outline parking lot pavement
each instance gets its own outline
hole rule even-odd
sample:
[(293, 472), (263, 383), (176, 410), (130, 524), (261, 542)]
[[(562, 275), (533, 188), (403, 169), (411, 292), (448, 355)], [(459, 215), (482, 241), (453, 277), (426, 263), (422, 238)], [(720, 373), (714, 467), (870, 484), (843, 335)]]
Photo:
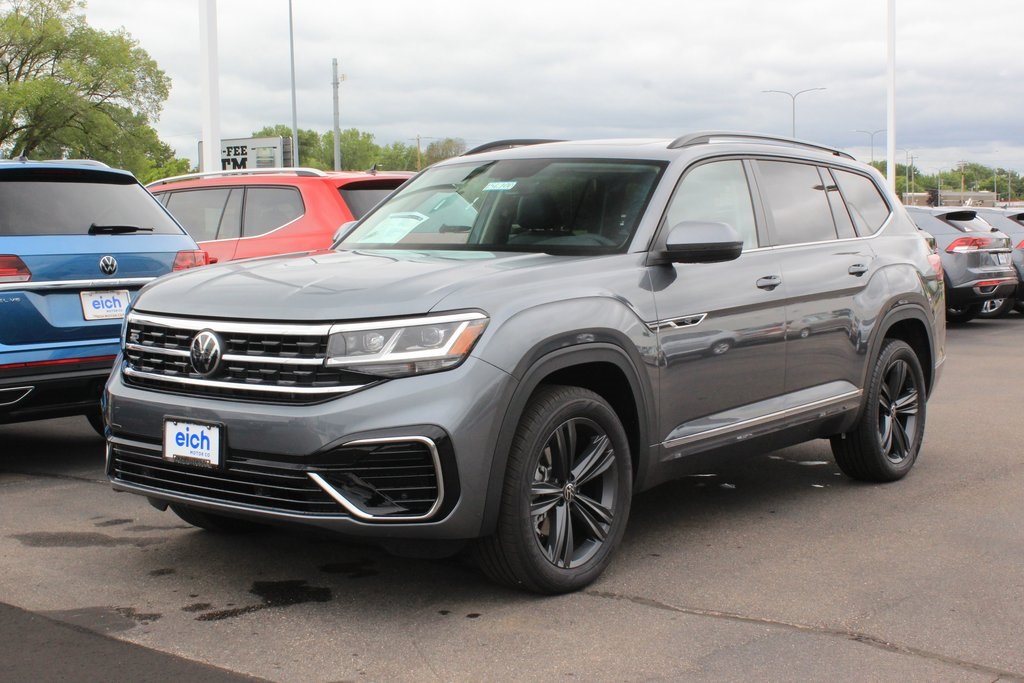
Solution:
[(839, 475), (823, 440), (719, 467), (637, 496), (625, 540), (608, 572), (584, 592), (544, 599), (491, 585), (463, 561), (408, 561), (318, 535), (285, 532), (223, 537), (196, 531), (137, 497), (112, 492), (102, 475), (102, 444), (81, 418), (0, 427), (0, 604), (0, 634), (5, 650), (41, 654), (34, 680), (59, 679), (64, 671), (21, 623), (42, 616), (61, 633), (100, 634), (95, 642), (66, 648), (72, 661), (115, 657), (104, 649), (112, 639), (244, 675), (284, 681), (377, 680), (728, 680), (965, 681), (1024, 680), (1024, 515), (1019, 507), (1024, 474), (1016, 412), (1022, 397), (1019, 349), (1024, 338), (1024, 315), (950, 328), (947, 368), (930, 404), (925, 449), (915, 469), (901, 482), (879, 486), (854, 483)]
[(109, 683), (114, 681), (129, 680), (139, 683), (175, 681), (189, 681), (195, 683), (242, 683), (262, 680), (209, 666), (105, 636), (87, 628), (78, 627), (0, 603), (0, 642), (5, 643), (0, 670), (7, 681), (74, 681), (78, 683)]

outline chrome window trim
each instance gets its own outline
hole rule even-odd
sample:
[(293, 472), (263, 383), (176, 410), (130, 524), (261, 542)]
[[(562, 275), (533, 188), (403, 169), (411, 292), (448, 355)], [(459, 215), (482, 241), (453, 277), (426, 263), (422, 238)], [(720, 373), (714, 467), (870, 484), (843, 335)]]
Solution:
[[(139, 371), (126, 366), (123, 371), (125, 375), (130, 378), (152, 380), (172, 385), (202, 387), (235, 391), (251, 392), (255, 394), (300, 394), (316, 396), (328, 396), (347, 393), (361, 388), (370, 383), (351, 385), (342, 385), (327, 387), (306, 387), (250, 384), (239, 382), (228, 382), (162, 375)], [(204, 398), (218, 399), (223, 397), (212, 395)]]
[(430, 454), (434, 468), (437, 485), (438, 494), (434, 503), (428, 511), (420, 515), (408, 516), (387, 516), (375, 515), (364, 512), (353, 504), (339, 491), (332, 486), (318, 474), (314, 472), (307, 472), (308, 476), (330, 496), (355, 518), (363, 521), (386, 522), (408, 522), (423, 521), (433, 516), (441, 507), (444, 497), (444, 485), (439, 455), (435, 443), (430, 438), (419, 436), (407, 436), (403, 437), (391, 437), (357, 440), (341, 444), (339, 448), (355, 446), (396, 443), (412, 441), (420, 443), (426, 446)]
[(799, 414), (803, 412), (824, 408), (859, 397), (863, 394), (863, 390), (858, 389), (832, 397), (790, 408), (766, 415), (719, 427), (662, 442), (661, 446), (670, 449), (735, 431), (738, 431)]
[(42, 291), (73, 289), (106, 289), (142, 286), (156, 279), (156, 276), (148, 277), (80, 280), (48, 281), (28, 281), (4, 283), (0, 283), (0, 291), (21, 290), (44, 290)]

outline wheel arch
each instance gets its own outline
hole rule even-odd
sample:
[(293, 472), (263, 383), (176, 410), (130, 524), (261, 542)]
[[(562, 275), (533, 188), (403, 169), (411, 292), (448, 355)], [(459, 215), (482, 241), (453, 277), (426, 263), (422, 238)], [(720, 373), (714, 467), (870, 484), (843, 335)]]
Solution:
[(591, 390), (606, 400), (617, 414), (629, 440), (634, 486), (645, 477), (654, 402), (649, 384), (642, 379), (638, 367), (624, 349), (614, 344), (598, 343), (562, 349), (543, 356), (527, 369), (515, 390), (502, 421), (492, 459), (481, 534), (486, 535), (493, 531), (497, 522), (509, 453), (515, 433), (527, 404), (540, 386), (556, 384), (582, 387)]
[[(935, 341), (930, 331), (930, 326), (925, 312), (916, 306), (908, 305), (891, 310), (884, 318), (872, 343), (869, 357), (875, 359), (886, 339), (900, 339), (911, 347), (918, 358), (926, 383), (928, 396), (930, 396), (936, 382), (935, 353)], [(873, 363), (868, 363), (868, 372), (872, 371)]]

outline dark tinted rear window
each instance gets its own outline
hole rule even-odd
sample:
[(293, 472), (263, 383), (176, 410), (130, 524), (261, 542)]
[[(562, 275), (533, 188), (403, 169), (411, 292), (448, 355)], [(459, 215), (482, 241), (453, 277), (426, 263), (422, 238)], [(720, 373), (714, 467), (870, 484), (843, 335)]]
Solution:
[(128, 176), (51, 170), (0, 174), (0, 235), (88, 235), (91, 226), (136, 226), (145, 230), (135, 234), (182, 234), (182, 230), (166, 213), (148, 191)]
[(400, 180), (387, 183), (351, 183), (339, 189), (340, 194), (352, 213), (354, 219), (360, 219), (371, 209), (402, 184)]

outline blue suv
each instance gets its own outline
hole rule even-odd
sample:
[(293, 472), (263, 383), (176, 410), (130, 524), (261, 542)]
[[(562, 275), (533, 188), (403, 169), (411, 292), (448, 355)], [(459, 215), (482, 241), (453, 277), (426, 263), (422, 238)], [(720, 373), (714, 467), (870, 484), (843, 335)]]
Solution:
[(0, 161), (0, 423), (82, 414), (102, 433), (99, 405), (102, 389), (118, 350), (118, 339), (125, 312), (140, 287), (163, 274), (206, 263), (207, 256), (132, 174), (90, 161)]

